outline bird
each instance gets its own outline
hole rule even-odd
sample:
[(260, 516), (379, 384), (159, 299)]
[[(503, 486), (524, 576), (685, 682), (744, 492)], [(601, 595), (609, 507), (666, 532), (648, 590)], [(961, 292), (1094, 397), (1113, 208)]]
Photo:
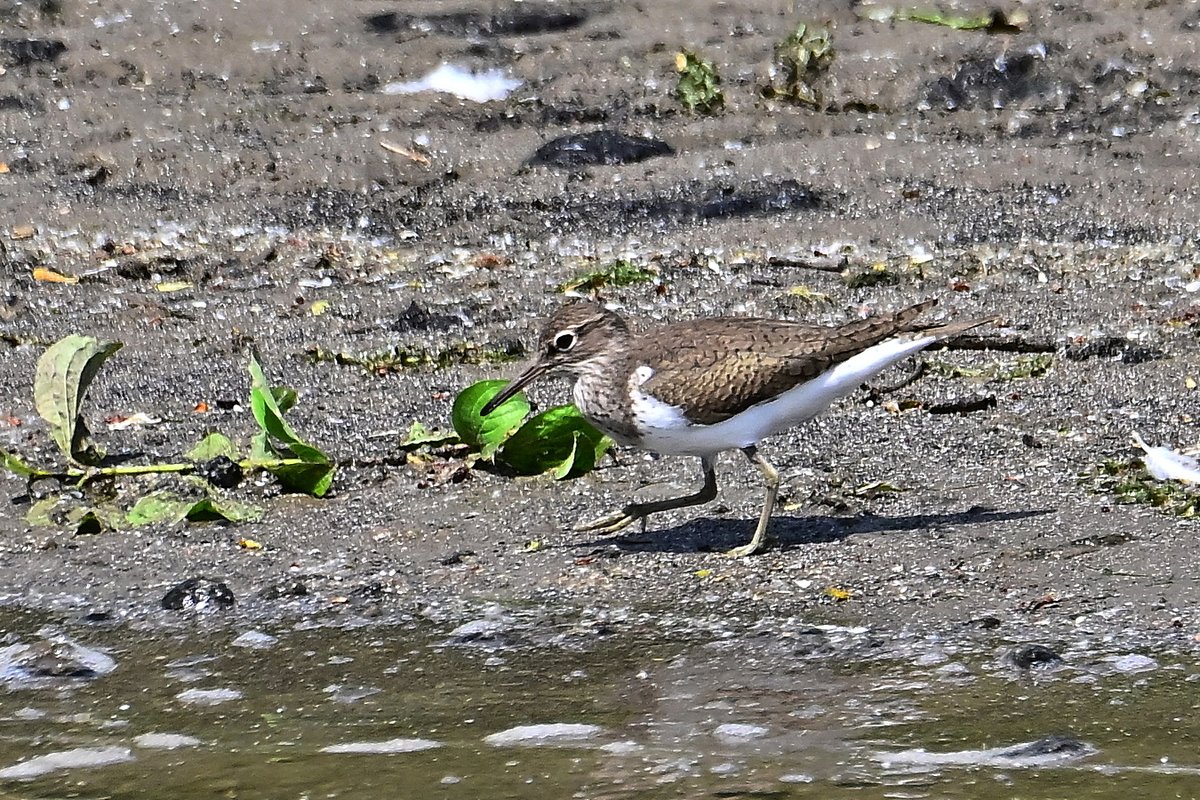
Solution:
[(718, 453), (738, 449), (760, 472), (766, 491), (757, 526), (749, 543), (728, 551), (731, 556), (749, 556), (763, 549), (780, 482), (778, 470), (758, 451), (761, 441), (815, 417), (880, 372), (931, 345), (995, 320), (990, 318), (945, 323), (920, 321), (938, 301), (931, 298), (902, 309), (829, 327), (771, 318), (720, 316), (667, 323), (636, 331), (624, 316), (596, 301), (580, 300), (561, 305), (541, 327), (531, 364), (480, 408), (484, 417), (541, 376), (556, 374), (573, 378), (572, 400), (583, 417), (617, 443), (661, 454), (700, 457), (704, 484), (694, 493), (667, 499), (630, 503), (618, 512), (581, 525), (576, 530), (613, 533), (657, 513), (711, 502), (718, 495), (715, 466)]

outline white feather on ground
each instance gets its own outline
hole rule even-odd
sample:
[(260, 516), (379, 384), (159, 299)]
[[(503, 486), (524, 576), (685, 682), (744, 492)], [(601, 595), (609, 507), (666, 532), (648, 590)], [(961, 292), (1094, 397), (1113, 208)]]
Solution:
[(1200, 463), (1194, 458), (1165, 447), (1152, 447), (1146, 444), (1138, 432), (1133, 432), (1134, 443), (1144, 451), (1143, 461), (1148, 471), (1156, 480), (1176, 480), (1191, 483), (1200, 484)]

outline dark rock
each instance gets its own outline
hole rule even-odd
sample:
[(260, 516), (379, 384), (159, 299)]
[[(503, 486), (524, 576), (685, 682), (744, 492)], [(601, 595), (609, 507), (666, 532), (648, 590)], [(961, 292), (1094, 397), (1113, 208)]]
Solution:
[(204, 479), (217, 488), (231, 489), (239, 485), (244, 477), (242, 466), (225, 455), (220, 455), (199, 465), (196, 470), (196, 474)]
[(390, 328), (396, 332), (426, 331), (435, 330), (443, 332), (455, 327), (461, 327), (463, 320), (456, 315), (430, 312), (426, 307), (413, 300), (406, 309), (397, 316)]
[(1021, 669), (1028, 669), (1036, 667), (1045, 667), (1062, 663), (1061, 657), (1049, 648), (1042, 645), (1030, 644), (1019, 646), (1010, 651), (1005, 657), (1008, 662)]
[(291, 579), (265, 587), (258, 592), (258, 596), (265, 600), (275, 600), (290, 597), (300, 597), (310, 594), (305, 583), (299, 579)]
[(41, 640), (29, 645), (19, 643), (0, 648), (0, 677), (7, 681), (39, 681), (43, 679), (91, 679), (108, 674), (116, 668), (116, 662), (104, 653), (64, 638)]
[(826, 632), (816, 628), (810, 628), (795, 632), (792, 647), (793, 655), (800, 657), (817, 657), (830, 655), (835, 651)]
[(169, 590), (164, 596), (161, 602), (162, 607), (167, 610), (194, 610), (199, 611), (224, 610), (233, 606), (236, 601), (233, 593), (225, 583), (199, 576), (184, 580)]
[(1069, 360), (1080, 361), (1096, 357), (1116, 359), (1125, 364), (1138, 364), (1162, 359), (1166, 354), (1160, 349), (1138, 344), (1125, 337), (1117, 335), (1095, 337), (1086, 342), (1068, 347), (1064, 354)]
[(34, 39), (0, 38), (0, 55), (7, 56), (10, 64), (14, 66), (25, 66), (33, 63), (54, 61), (68, 49), (64, 42), (60, 40)]
[(521, 3), (505, 10), (491, 13), (480, 11), (457, 11), (425, 15), (412, 15), (395, 12), (383, 12), (364, 17), (364, 24), (370, 32), (381, 34), (399, 33), (406, 30), (428, 32), (460, 38), (510, 36), (522, 36), (567, 31), (578, 27), (588, 20), (588, 14), (582, 11)]
[(639, 162), (657, 156), (673, 155), (675, 151), (664, 141), (607, 130), (598, 131), (562, 136), (545, 143), (535, 151), (527, 163), (535, 165), (571, 168), (584, 166), (615, 165)]
[(44, 105), (37, 101), (29, 98), (24, 98), (14, 94), (0, 95), (0, 112), (17, 111), (29, 113), (43, 113), (45, 109)]
[(1052, 755), (1059, 756), (1082, 757), (1095, 753), (1095, 748), (1071, 735), (1056, 734), (1041, 738), (1033, 742), (1024, 743), (1005, 749), (997, 754), (1001, 758), (1022, 759), (1034, 758)]
[(1012, 56), (977, 55), (961, 62), (953, 78), (941, 77), (935, 80), (927, 87), (925, 100), (931, 107), (951, 111), (970, 109), (1001, 109), (1031, 98), (1050, 101), (1060, 106), (1073, 99), (1078, 93), (1078, 86), (1052, 80), (1045, 75), (1045, 61), (1031, 53)]

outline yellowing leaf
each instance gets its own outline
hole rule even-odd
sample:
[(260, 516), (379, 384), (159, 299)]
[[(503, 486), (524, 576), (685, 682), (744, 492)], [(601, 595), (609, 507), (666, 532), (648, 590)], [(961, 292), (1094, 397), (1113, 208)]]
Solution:
[(826, 590), (826, 594), (833, 599), (839, 602), (843, 602), (849, 600), (852, 596), (850, 591), (839, 587), (828, 587)]
[(244, 549), (251, 550), (260, 550), (264, 547), (261, 543), (255, 540), (246, 538), (242, 538), (238, 540), (238, 546)]
[(310, 314), (313, 316), (319, 316), (325, 313), (328, 309), (330, 305), (329, 300), (317, 300), (312, 303), (310, 307)]
[(706, 569), (700, 569), (695, 571), (695, 576), (702, 579), (710, 577), (714, 572), (710, 569), (704, 568)]
[(44, 267), (35, 267), (32, 272), (33, 278), (38, 281), (43, 282), (69, 284), (78, 284), (80, 279), (75, 276), (69, 276)]
[(536, 552), (544, 548), (544, 542), (539, 539), (533, 539), (526, 542), (524, 548), (525, 552)]

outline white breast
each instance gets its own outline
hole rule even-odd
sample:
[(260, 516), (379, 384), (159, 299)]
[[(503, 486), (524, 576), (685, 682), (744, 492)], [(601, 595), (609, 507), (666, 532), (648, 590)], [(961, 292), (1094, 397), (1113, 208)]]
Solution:
[(641, 447), (664, 454), (681, 454), (711, 456), (725, 450), (747, 447), (820, 414), (835, 400), (846, 395), (880, 372), (936, 341), (934, 336), (902, 336), (874, 345), (813, 379), (794, 387), (775, 398), (751, 407), (731, 418), (711, 425), (691, 425), (680, 410), (640, 391), (638, 387), (652, 376), (652, 371), (636, 384), (631, 380), (633, 408), (642, 437)]

